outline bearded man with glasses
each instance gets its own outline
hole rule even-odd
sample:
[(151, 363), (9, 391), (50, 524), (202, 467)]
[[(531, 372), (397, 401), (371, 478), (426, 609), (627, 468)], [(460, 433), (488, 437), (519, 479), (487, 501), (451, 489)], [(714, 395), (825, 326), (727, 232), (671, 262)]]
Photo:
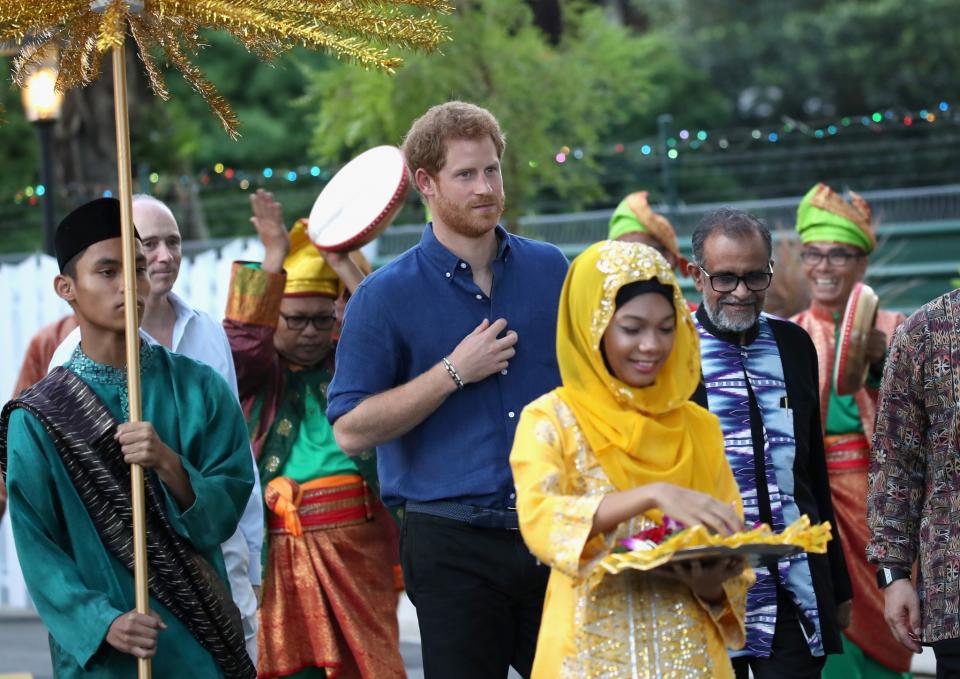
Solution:
[(269, 533), (260, 621), (258, 672), (260, 677), (324, 677), (326, 673), (347, 679), (396, 679), (405, 676), (399, 645), (395, 572), (399, 573), (398, 527), (379, 499), (372, 453), (350, 457), (337, 445), (327, 415), (327, 388), (333, 376), (336, 300), (353, 291), (363, 278), (366, 262), (359, 253), (320, 253), (307, 236), (305, 219), (297, 222), (288, 234), (283, 222), (282, 209), (270, 193), (259, 190), (251, 198), (254, 226), (266, 250), (262, 264), (234, 262), (224, 325), (232, 347), (243, 406), (263, 485)]
[(856, 393), (839, 395), (832, 370), (839, 340), (844, 311), (855, 285), (864, 278), (869, 256), (876, 247), (870, 207), (864, 199), (851, 191), (849, 201), (821, 182), (808, 192), (799, 205), (796, 226), (802, 245), (801, 258), (812, 296), (810, 307), (791, 318), (809, 333), (818, 352), (821, 419), (824, 429), (827, 464), (837, 521), (837, 532), (841, 535), (855, 595), (850, 627), (844, 629), (844, 655), (829, 659), (823, 675), (829, 679), (847, 679), (853, 675), (892, 679), (909, 670), (911, 651), (897, 642), (886, 626), (878, 623), (884, 616), (884, 589), (878, 588), (875, 567), (868, 563), (866, 549), (871, 535), (865, 520), (870, 444), (874, 429), (878, 392), (887, 354), (888, 342), (905, 317), (898, 313), (880, 310), (865, 349), (869, 369), (865, 383)]
[[(723, 208), (705, 216), (692, 235), (694, 262), (688, 267), (703, 301), (695, 315), (701, 343), (702, 381), (692, 399), (718, 416), (724, 434), (726, 454), (743, 499), (744, 523), (765, 522), (778, 532), (805, 513), (812, 522), (835, 522), (825, 461), (820, 423), (817, 353), (808, 335), (795, 324), (761, 313), (774, 271), (770, 230), (758, 218), (739, 210)], [(827, 654), (841, 652), (840, 630), (848, 614), (851, 589), (839, 540), (833, 539), (826, 555), (803, 554), (778, 560), (765, 558), (755, 570), (757, 581), (747, 594), (746, 646), (730, 653), (737, 677), (745, 679), (751, 670), (756, 679), (818, 678)]]

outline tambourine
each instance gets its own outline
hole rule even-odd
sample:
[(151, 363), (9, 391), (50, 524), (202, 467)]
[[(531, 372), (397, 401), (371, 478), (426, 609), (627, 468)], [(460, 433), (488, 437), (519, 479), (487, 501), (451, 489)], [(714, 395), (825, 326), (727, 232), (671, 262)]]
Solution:
[(843, 395), (853, 394), (861, 388), (865, 382), (869, 367), (866, 357), (866, 352), (869, 336), (875, 325), (879, 303), (878, 296), (870, 286), (858, 282), (850, 294), (842, 320), (833, 369), (833, 378), (838, 394)]
[(374, 240), (391, 222), (402, 206), (409, 190), (410, 182), (402, 153), (398, 147), (384, 145), (372, 148), (359, 155), (338, 171), (316, 199), (309, 216), (307, 234), (318, 250), (340, 252), (355, 250)]

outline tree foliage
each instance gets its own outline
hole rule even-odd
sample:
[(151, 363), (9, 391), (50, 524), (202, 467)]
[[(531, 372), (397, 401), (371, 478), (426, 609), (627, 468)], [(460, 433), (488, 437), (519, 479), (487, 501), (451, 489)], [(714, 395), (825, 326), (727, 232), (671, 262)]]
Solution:
[(955, 0), (916, 0), (907, 4), (896, 0), (803, 0), (794, 3), (746, 2), (735, 0), (636, 0), (652, 14), (654, 27), (679, 48), (690, 65), (704, 71), (743, 120), (761, 120), (786, 115), (802, 118), (856, 114), (872, 109), (896, 107), (919, 108), (941, 98), (955, 101), (960, 92), (960, 83), (955, 76), (960, 68), (960, 36), (954, 28), (960, 21), (960, 3)]
[(511, 0), (481, 0), (463, 4), (447, 19), (453, 41), (443, 47), (443, 55), (409, 55), (406, 66), (393, 77), (337, 65), (320, 71), (308, 71), (310, 84), (306, 100), (314, 112), (312, 149), (322, 163), (342, 162), (366, 148), (380, 143), (399, 144), (413, 120), (433, 105), (454, 99), (466, 100), (488, 108), (500, 121), (508, 140), (503, 166), (508, 202), (508, 221), (534, 208), (537, 196), (555, 195), (574, 208), (606, 195), (599, 180), (601, 171), (589, 154), (578, 160), (569, 148), (567, 162), (559, 167), (554, 158), (565, 147), (595, 147), (610, 131), (629, 122), (651, 97), (658, 63), (664, 61), (657, 40), (633, 35), (625, 28), (612, 24), (599, 9), (576, 8), (567, 12), (564, 34), (555, 46), (535, 26), (528, 6)]

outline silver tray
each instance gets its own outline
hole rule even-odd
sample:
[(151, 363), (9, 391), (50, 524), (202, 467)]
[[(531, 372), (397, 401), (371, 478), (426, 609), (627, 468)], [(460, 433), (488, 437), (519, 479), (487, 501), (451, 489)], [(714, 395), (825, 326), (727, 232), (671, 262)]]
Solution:
[(691, 548), (678, 551), (673, 555), (668, 563), (672, 563), (691, 560), (725, 558), (740, 556), (745, 557), (752, 566), (756, 566), (762, 558), (767, 557), (781, 558), (801, 552), (802, 548), (794, 545), (774, 544), (747, 544), (736, 547), (718, 546), (710, 546)]

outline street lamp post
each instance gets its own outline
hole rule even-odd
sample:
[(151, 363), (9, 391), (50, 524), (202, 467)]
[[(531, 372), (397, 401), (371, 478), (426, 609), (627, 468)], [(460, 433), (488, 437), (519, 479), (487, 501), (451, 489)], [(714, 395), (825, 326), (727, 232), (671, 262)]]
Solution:
[(54, 255), (55, 209), (54, 174), (52, 156), (52, 134), (54, 125), (60, 114), (63, 98), (63, 94), (55, 89), (58, 75), (56, 53), (46, 53), (28, 76), (22, 92), (22, 100), (26, 117), (37, 128), (41, 149), (41, 174), (44, 227), (44, 252)]

